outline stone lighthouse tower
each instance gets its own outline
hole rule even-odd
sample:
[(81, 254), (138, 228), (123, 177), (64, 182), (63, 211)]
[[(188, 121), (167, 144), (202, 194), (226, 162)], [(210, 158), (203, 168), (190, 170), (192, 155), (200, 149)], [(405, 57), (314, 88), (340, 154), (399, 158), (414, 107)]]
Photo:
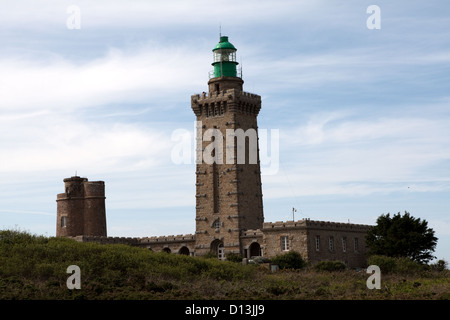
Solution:
[(208, 82), (209, 92), (191, 96), (191, 106), (196, 116), (197, 161), (196, 170), (196, 240), (195, 251), (197, 256), (212, 252), (216, 253), (220, 259), (224, 259), (227, 252), (244, 254), (239, 235), (245, 230), (262, 228), (264, 219), (257, 128), (257, 117), (261, 107), (261, 97), (243, 91), (243, 81), (237, 68), (236, 49), (226, 36), (221, 36), (220, 41), (213, 49), (213, 69)]
[(86, 178), (82, 178), (74, 175), (73, 177), (64, 179), (65, 192), (57, 195), (57, 221), (56, 236), (67, 237), (72, 237), (81, 235), (100, 236), (106, 236), (106, 220), (105, 197), (105, 186), (103, 181), (90, 181)]

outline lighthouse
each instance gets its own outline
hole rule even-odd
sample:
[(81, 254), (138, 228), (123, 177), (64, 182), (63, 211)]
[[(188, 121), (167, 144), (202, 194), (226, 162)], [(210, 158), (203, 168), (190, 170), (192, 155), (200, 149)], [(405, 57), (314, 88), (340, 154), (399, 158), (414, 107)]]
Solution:
[[(260, 229), (264, 222), (260, 165), (258, 150), (257, 123), (257, 117), (261, 108), (261, 96), (243, 91), (243, 80), (237, 69), (236, 53), (237, 49), (229, 40), (228, 36), (220, 36), (219, 41), (212, 50), (213, 54), (212, 70), (208, 83), (209, 92), (191, 96), (191, 106), (196, 116), (197, 123), (202, 125), (197, 128), (197, 153), (204, 153), (196, 165), (196, 238), (195, 255), (201, 255), (213, 252), (220, 259), (225, 259), (228, 252), (247, 256), (239, 235), (247, 229)], [(222, 143), (225, 140), (236, 139), (234, 144)], [(243, 161), (238, 161), (238, 153), (244, 153)], [(256, 157), (249, 157), (252, 151), (256, 152)], [(240, 139), (235, 135), (236, 131), (241, 133)], [(221, 156), (227, 154), (227, 162)], [(205, 161), (206, 157), (215, 161)], [(235, 156), (228, 158), (229, 153)], [(204, 139), (206, 133), (209, 139)]]

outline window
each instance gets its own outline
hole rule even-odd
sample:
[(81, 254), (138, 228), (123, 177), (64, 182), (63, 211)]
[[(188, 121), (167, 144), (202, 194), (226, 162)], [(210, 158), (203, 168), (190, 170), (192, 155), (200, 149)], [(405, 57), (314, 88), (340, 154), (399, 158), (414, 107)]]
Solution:
[(217, 229), (220, 228), (220, 219), (218, 219), (214, 221), (213, 226), (213, 227)]
[(342, 240), (342, 250), (345, 254), (346, 251), (347, 241), (346, 237), (343, 237)]
[(217, 249), (218, 259), (221, 260), (225, 260), (225, 251), (223, 243), (222, 243), (218, 245), (218, 251)]
[(354, 252), (358, 252), (358, 238), (354, 238)]
[(282, 236), (281, 238), (280, 236), (281, 246), (281, 250), (284, 251), (288, 251), (290, 250), (289, 245), (289, 240), (288, 236)]
[(61, 219), (61, 227), (66, 227), (67, 225), (67, 218), (66, 216), (62, 216)]
[(315, 241), (315, 245), (316, 251), (319, 251), (320, 249), (320, 236), (318, 235), (316, 235)]
[[(213, 201), (214, 213), (219, 213), (220, 205), (219, 198), (220, 178), (219, 172), (216, 164), (214, 162), (213, 167)], [(214, 151), (215, 153), (215, 149), (214, 147)]]
[(330, 251), (334, 251), (334, 238), (335, 237), (331, 236), (329, 238), (329, 249)]
[(215, 175), (216, 180), (215, 178), (215, 186), (217, 189), (217, 191), (220, 187), (220, 177), (219, 173), (215, 167), (216, 170)]

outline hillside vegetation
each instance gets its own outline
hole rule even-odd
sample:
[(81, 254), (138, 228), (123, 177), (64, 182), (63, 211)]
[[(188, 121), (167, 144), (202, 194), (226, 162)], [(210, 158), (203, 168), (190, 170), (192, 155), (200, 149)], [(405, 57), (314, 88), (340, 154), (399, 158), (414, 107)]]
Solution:
[[(382, 273), (380, 290), (369, 290), (366, 285), (366, 280), (370, 275), (362, 271), (347, 270), (329, 271), (334, 269), (305, 267), (297, 270), (284, 269), (273, 273), (265, 266), (257, 265), (243, 265), (233, 262), (163, 253), (155, 253), (145, 249), (123, 245), (104, 245), (93, 243), (79, 243), (73, 240), (61, 238), (35, 236), (25, 232), (7, 230), (0, 232), (0, 299), (450, 299), (450, 284), (449, 271), (418, 268), (413, 271)], [(68, 290), (66, 282), (70, 274), (66, 273), (68, 265), (78, 265), (81, 271), (81, 289)]]

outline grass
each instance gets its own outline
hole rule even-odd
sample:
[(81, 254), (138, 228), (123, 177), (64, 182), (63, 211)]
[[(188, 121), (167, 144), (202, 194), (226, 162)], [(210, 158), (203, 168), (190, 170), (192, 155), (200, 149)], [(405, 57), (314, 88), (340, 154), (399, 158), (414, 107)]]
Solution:
[[(380, 290), (369, 290), (366, 286), (368, 274), (351, 270), (331, 271), (322, 271), (308, 267), (297, 270), (283, 270), (273, 273), (263, 266), (253, 265), (244, 266), (238, 263), (163, 253), (156, 253), (140, 248), (123, 245), (104, 245), (93, 243), (79, 243), (70, 239), (36, 236), (24, 232), (7, 230), (0, 232), (0, 299), (198, 299), (243, 299), (414, 299), (450, 299), (450, 282), (449, 271), (422, 270), (411, 273), (382, 273)], [(78, 265), (81, 270), (81, 290), (69, 290), (66, 285), (67, 278), (71, 275), (65, 272), (69, 265)]]

